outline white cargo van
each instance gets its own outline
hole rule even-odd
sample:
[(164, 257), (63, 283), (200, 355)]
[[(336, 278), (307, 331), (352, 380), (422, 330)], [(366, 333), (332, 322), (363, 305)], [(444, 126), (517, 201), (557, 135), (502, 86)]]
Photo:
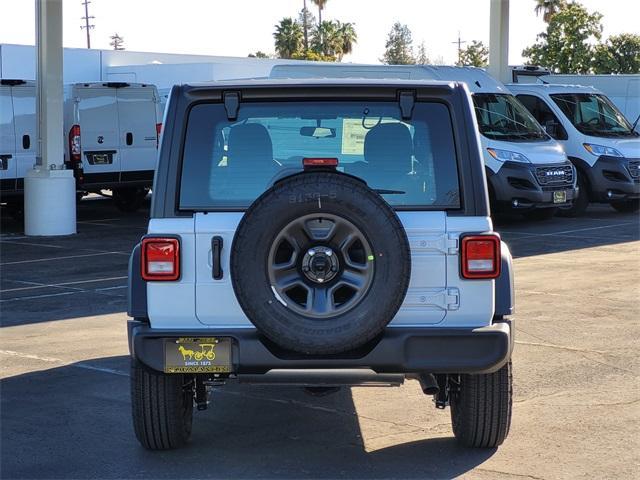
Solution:
[(589, 202), (609, 202), (613, 208), (622, 212), (638, 211), (640, 204), (640, 136), (615, 105), (601, 92), (591, 87), (549, 84), (512, 84), (507, 86), (546, 129), (548, 133), (558, 140), (577, 169), (578, 182), (580, 189), (578, 197), (571, 208), (562, 212), (568, 215), (579, 215), (585, 211)]
[(107, 189), (112, 190), (115, 206), (124, 211), (132, 211), (139, 207), (152, 185), (156, 161), (162, 114), (158, 92), (154, 85), (117, 82), (74, 83), (65, 87), (64, 128), (67, 136), (65, 158), (67, 167), (74, 170), (79, 191), (98, 192)]
[(0, 83), (0, 201), (8, 206), (12, 213), (17, 214), (22, 211), (23, 199), (24, 178), (26, 171), (32, 168), (35, 163), (37, 145), (36, 128), (35, 82), (22, 80), (2, 79)]
[(542, 219), (551, 217), (559, 207), (570, 207), (576, 192), (576, 182), (574, 168), (558, 143), (550, 137), (527, 110), (504, 85), (494, 79), (482, 69), (469, 67), (425, 66), (324, 65), (274, 65), (270, 78), (347, 78), (432, 79), (465, 82), (471, 92), (474, 102), (493, 210), (521, 213), (530, 218)]
[(609, 98), (624, 115), (629, 122), (634, 123), (640, 115), (640, 74), (554, 74), (550, 71), (541, 67), (529, 66), (522, 67), (512, 67), (512, 73), (513, 83), (531, 83), (573, 85), (591, 86), (598, 90)]

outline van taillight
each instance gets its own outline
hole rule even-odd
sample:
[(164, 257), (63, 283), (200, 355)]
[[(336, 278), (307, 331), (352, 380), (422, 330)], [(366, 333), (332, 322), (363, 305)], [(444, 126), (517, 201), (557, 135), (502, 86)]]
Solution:
[(175, 238), (159, 238), (150, 237), (142, 239), (141, 250), (141, 266), (142, 278), (147, 281), (174, 281), (180, 278), (180, 265), (179, 240)]
[(69, 151), (70, 159), (72, 163), (77, 163), (81, 161), (81, 133), (79, 125), (73, 125), (70, 130), (69, 135)]
[(500, 248), (500, 237), (494, 234), (488, 234), (484, 235), (469, 235), (462, 238), (461, 245), (461, 273), (463, 278), (472, 279), (488, 279), (497, 278), (500, 274), (501, 259)]
[(156, 126), (157, 140), (156, 144), (156, 148), (158, 148), (159, 144), (159, 141), (162, 130), (162, 123), (157, 123)]

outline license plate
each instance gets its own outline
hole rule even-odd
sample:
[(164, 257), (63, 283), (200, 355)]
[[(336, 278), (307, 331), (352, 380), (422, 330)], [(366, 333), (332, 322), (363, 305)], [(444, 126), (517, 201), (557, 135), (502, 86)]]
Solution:
[(231, 339), (214, 337), (202, 338), (192, 338), (188, 337), (165, 341), (165, 358), (164, 369), (165, 373), (227, 373), (232, 372), (232, 356)]
[(567, 199), (567, 195), (566, 191), (554, 191), (553, 194), (553, 203), (566, 203)]
[(90, 159), (89, 163), (91, 164), (98, 165), (102, 165), (111, 164), (112, 162), (112, 158), (111, 154), (91, 154), (89, 159)]

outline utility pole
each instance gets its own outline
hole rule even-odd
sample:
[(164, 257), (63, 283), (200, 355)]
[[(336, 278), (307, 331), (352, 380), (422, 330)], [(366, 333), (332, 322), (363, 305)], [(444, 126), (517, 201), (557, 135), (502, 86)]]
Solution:
[(85, 12), (85, 16), (80, 18), (85, 21), (85, 25), (81, 25), (80, 28), (86, 30), (87, 44), (87, 49), (91, 49), (90, 38), (90, 30), (96, 27), (89, 22), (96, 17), (90, 16), (88, 9), (88, 4), (91, 3), (89, 0), (85, 0), (81, 3), (84, 5)]
[(468, 42), (461, 40), (460, 30), (458, 33), (458, 37), (457, 41), (450, 43), (457, 44), (458, 48), (458, 65), (461, 65), (462, 45), (463, 44)]

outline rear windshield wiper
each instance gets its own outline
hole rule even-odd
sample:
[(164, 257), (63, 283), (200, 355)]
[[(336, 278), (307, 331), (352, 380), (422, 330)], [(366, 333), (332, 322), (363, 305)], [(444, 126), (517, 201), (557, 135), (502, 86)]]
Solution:
[(407, 192), (398, 190), (378, 189), (374, 189), (372, 190), (381, 195), (386, 194), (407, 194), (405, 193)]

